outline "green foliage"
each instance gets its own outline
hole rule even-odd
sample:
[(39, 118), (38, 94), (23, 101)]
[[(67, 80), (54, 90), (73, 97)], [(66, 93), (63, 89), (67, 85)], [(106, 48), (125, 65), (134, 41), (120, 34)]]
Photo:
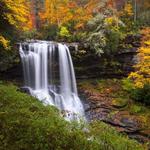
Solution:
[(32, 29), (34, 30), (27, 31), (22, 33), (22, 35), (20, 35), (20, 38), (22, 41), (27, 40), (34, 39), (38, 39), (39, 38), (38, 33), (36, 29)]
[[(116, 16), (113, 16), (110, 11), (110, 15), (109, 12), (107, 15), (102, 13), (98, 13), (94, 18), (89, 21), (87, 25), (88, 27), (88, 31), (89, 31), (86, 37), (86, 40), (85, 40), (89, 45), (91, 49), (94, 49), (97, 54), (100, 55), (103, 53), (110, 55), (112, 55), (116, 53), (119, 48), (128, 48), (126, 44), (125, 46), (125, 39), (129, 33), (132, 34), (134, 33), (131, 28), (130, 28)], [(128, 29), (129, 31), (125, 30)]]
[(127, 106), (128, 102), (128, 100), (127, 99), (119, 98), (114, 98), (112, 101), (113, 106), (117, 108), (122, 108), (126, 106)]
[(119, 150), (126, 150), (124, 149), (133, 150), (133, 149), (140, 150), (144, 150), (144, 148), (139, 144), (132, 140), (130, 140), (125, 136), (118, 134), (116, 130), (103, 123), (99, 122), (94, 122), (88, 125), (80, 123), (72, 122), (68, 122), (61, 118), (57, 109), (51, 106), (45, 106), (40, 102), (34, 98), (18, 91), (16, 87), (12, 85), (8, 84), (3, 85), (1, 81), (0, 86), (0, 108), (1, 106), (0, 113), (0, 128), (1, 126), (0, 135), (0, 149), (7, 150), (18, 150), (22, 149), (27, 150), (54, 150), (52, 149), (61, 150), (77, 150), (75, 149), (84, 150), (114, 150), (112, 149)]
[(56, 25), (48, 25), (44, 26), (43, 28), (41, 28), (39, 33), (38, 34), (40, 39), (51, 40), (55, 40), (57, 36), (58, 30), (58, 26)]
[(105, 16), (101, 14), (97, 14), (99, 15), (96, 15), (93, 19), (89, 21), (87, 25), (89, 30), (89, 33), (88, 33), (86, 38), (86, 42), (89, 44), (90, 48), (95, 50), (96, 54), (101, 55), (103, 52), (104, 54), (104, 49), (106, 45), (105, 29), (104, 29), (105, 27), (104, 22)]
[(69, 29), (68, 31), (67, 27), (63, 26), (60, 27), (59, 35), (60, 37), (65, 38), (69, 38), (70, 36)]
[(135, 114), (143, 112), (142, 111), (142, 107), (140, 106), (134, 105), (131, 107), (130, 108), (131, 113)]
[(150, 105), (150, 84), (145, 84), (143, 88), (138, 88), (134, 89), (131, 93), (132, 98), (137, 101), (140, 102), (141, 102), (147, 105)]
[[(91, 125), (91, 129), (90, 127), (92, 134), (93, 134), (97, 136), (98, 136), (97, 141), (98, 142), (100, 142), (103, 146), (104, 147), (99, 147), (100, 150), (111, 150), (116, 149), (114, 150), (120, 149), (118, 150), (131, 149), (129, 148), (138, 150), (140, 148), (135, 145), (132, 145), (131, 143), (133, 142), (126, 140), (123, 141), (121, 140), (123, 136), (121, 136), (117, 137), (118, 134), (115, 129), (109, 128), (111, 127), (105, 124), (102, 124), (98, 122), (93, 122)], [(132, 146), (133, 147), (128, 146), (131, 144)], [(101, 136), (99, 136), (97, 135), (101, 134)], [(103, 131), (102, 129), (103, 127)], [(108, 132), (105, 132), (106, 131)]]
[(130, 93), (130, 97), (136, 101), (139, 102), (143, 103), (147, 105), (150, 105), (150, 84), (144, 84), (144, 86), (140, 88), (139, 86), (139, 88), (134, 86), (133, 82), (129, 79), (124, 79), (123, 82), (123, 89), (129, 92)]
[(123, 89), (129, 92), (133, 90), (134, 88), (133, 84), (130, 79), (126, 78), (122, 80), (122, 85)]
[(118, 49), (120, 38), (120, 33), (118, 31), (114, 31), (112, 30), (108, 32), (106, 36), (107, 36), (106, 53), (107, 52), (111, 53), (109, 52), (112, 51), (112, 53), (117, 51)]

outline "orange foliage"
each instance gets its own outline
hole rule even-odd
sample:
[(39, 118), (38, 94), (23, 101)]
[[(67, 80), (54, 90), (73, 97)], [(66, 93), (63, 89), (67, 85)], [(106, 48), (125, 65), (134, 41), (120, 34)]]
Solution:
[(59, 26), (65, 25), (66, 24), (70, 22), (74, 22), (75, 26), (74, 27), (75, 29), (84, 28), (85, 23), (91, 18), (94, 10), (95, 9), (98, 2), (98, 0), (89, 0), (89, 1), (86, 5), (82, 6), (78, 4), (75, 0), (69, 1), (71, 0), (46, 0), (45, 3), (45, 11), (41, 13), (40, 14), (40, 18), (41, 18), (43, 22), (45, 22), (49, 24), (55, 24)]

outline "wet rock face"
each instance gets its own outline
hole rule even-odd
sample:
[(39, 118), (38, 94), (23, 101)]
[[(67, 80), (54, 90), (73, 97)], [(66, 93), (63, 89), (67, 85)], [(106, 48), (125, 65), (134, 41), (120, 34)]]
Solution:
[[(117, 48), (119, 49), (115, 52), (111, 52), (110, 54), (105, 54), (105, 53), (100, 57), (95, 55), (94, 50), (89, 49), (89, 47), (86, 47), (85, 44), (76, 43), (77, 48), (78, 46), (78, 51), (75, 50), (74, 45), (70, 46), (71, 47), (71, 51), (73, 58), (77, 78), (85, 78), (104, 77), (114, 77), (118, 78), (122, 76), (127, 76), (132, 70), (133, 72), (133, 65), (137, 64), (138, 60), (137, 56), (138, 52), (139, 51), (137, 51), (140, 46), (140, 43), (141, 35), (137, 35), (133, 36), (134, 35), (129, 35), (125, 40), (125, 44), (129, 45), (132, 47), (130, 48)], [(82, 55), (81, 51), (85, 51), (84, 55), (83, 53)]]
[(83, 103), (85, 107), (85, 113), (88, 120), (89, 121), (95, 120), (99, 120), (104, 122), (113, 126), (120, 132), (125, 133), (131, 138), (135, 139), (140, 142), (143, 143), (150, 141), (150, 133), (149, 129), (145, 129), (143, 128), (141, 123), (140, 122), (140, 118), (134, 115), (131, 115), (128, 111), (122, 110), (122, 107), (126, 107), (127, 103), (127, 102), (119, 104), (114, 104), (113, 99), (106, 94), (93, 93), (86, 90), (85, 91), (80, 89), (80, 91), (81, 99), (85, 99), (83, 101)]
[(31, 92), (29, 88), (25, 87), (20, 87), (22, 88), (18, 89), (19, 91), (27, 94), (31, 95)]
[[(114, 77), (118, 78), (120, 77), (127, 76), (132, 70), (133, 72), (133, 65), (137, 64), (138, 60), (137, 56), (137, 52), (133, 52), (133, 48), (130, 52), (119, 53), (117, 54), (112, 58), (110, 58), (106, 56), (104, 56), (100, 58), (99, 57), (95, 58), (91, 55), (87, 56), (84, 60), (84, 57), (86, 57), (86, 55), (79, 59), (80, 58), (74, 58), (74, 64), (77, 77), (78, 78), (87, 78), (104, 77)], [(137, 49), (135, 50), (137, 51)]]

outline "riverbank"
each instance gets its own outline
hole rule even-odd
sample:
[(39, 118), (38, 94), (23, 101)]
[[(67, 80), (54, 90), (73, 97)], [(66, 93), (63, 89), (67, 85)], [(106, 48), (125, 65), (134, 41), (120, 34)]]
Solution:
[(136, 139), (138, 142), (145, 143), (149, 142), (150, 138), (150, 108), (134, 101), (130, 98), (129, 94), (123, 87), (123, 79), (92, 79), (90, 80), (83, 80), (78, 82), (79, 87), (81, 95), (81, 99), (84, 99), (84, 103), (86, 115), (87, 117), (90, 121), (95, 120), (99, 120), (104, 122), (116, 128), (116, 130), (124, 134), (126, 134), (131, 138)]

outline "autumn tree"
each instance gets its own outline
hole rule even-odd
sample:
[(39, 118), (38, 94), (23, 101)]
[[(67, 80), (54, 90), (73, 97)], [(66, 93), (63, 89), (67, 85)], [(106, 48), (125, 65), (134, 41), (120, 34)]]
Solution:
[[(54, 25), (58, 27), (62, 33), (62, 29), (68, 30), (66, 33), (70, 32), (75, 33), (76, 31), (83, 30), (86, 24), (92, 17), (97, 4), (98, 0), (86, 0), (82, 1), (76, 0), (45, 0), (45, 7), (41, 13), (40, 12), (40, 17), (43, 23), (47, 28), (51, 26), (54, 27)], [(58, 34), (61, 35), (63, 34)]]
[(70, 1), (66, 0), (45, 0), (45, 8), (43, 12), (40, 16), (41, 16), (41, 20), (42, 19), (46, 22), (44, 23), (53, 24), (57, 24), (59, 26), (64, 23), (71, 19), (72, 19), (72, 15), (70, 11), (69, 10), (69, 5), (68, 5), (69, 3), (68, 2)]
[(13, 48), (12, 48), (14, 44), (23, 33), (31, 29), (32, 27), (31, 17), (30, 12), (30, 8), (29, 3), (25, 0), (0, 0), (0, 71), (5, 70), (12, 66), (13, 63), (18, 61), (16, 58), (18, 52), (17, 49)]
[(16, 30), (25, 31), (29, 30), (32, 26), (32, 22), (30, 20), (30, 12), (28, 8), (29, 8), (29, 3), (28, 3), (24, 0), (1, 0), (0, 3), (0, 45), (4, 48), (8, 48), (9, 46), (8, 47), (9, 40), (13, 38), (15, 35), (13, 34), (17, 34)]
[(37, 30), (40, 28), (41, 24), (40, 16), (39, 15), (44, 6), (44, 0), (30, 0), (30, 4), (31, 14), (31, 20), (34, 28)]

